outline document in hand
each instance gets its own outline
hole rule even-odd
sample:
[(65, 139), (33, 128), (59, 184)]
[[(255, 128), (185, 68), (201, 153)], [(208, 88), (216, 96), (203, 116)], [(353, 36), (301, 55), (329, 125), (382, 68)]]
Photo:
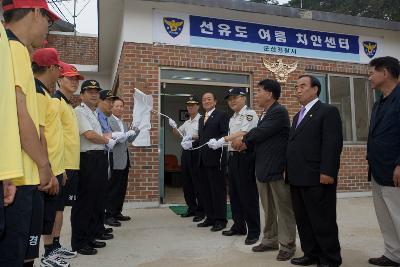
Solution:
[(151, 125), (150, 120), (151, 116), (151, 112), (153, 108), (153, 98), (151, 95), (147, 95), (138, 89), (135, 88), (134, 99), (133, 119), (132, 126), (140, 129), (140, 132), (136, 139), (131, 144), (138, 147), (145, 147), (151, 145), (150, 138), (150, 133)]

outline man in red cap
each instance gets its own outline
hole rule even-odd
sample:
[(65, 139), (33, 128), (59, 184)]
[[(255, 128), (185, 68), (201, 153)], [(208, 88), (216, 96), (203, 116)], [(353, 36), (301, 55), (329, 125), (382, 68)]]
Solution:
[(58, 81), (59, 89), (54, 93), (54, 98), (59, 100), (60, 106), (60, 118), (63, 132), (64, 150), (64, 167), (67, 180), (61, 191), (64, 201), (57, 208), (56, 217), (52, 235), (53, 237), (53, 246), (51, 254), (55, 254), (62, 258), (67, 259), (75, 257), (77, 253), (62, 246), (59, 241), (62, 227), (64, 206), (71, 206), (75, 203), (78, 180), (78, 172), (80, 164), (80, 141), (78, 123), (71, 100), (74, 94), (78, 89), (79, 85), (79, 81), (85, 79), (72, 64), (61, 63), (61, 70), (60, 77)]
[[(63, 204), (63, 197), (61, 191), (56, 196), (52, 194), (60, 191), (60, 187), (63, 182), (64, 166), (64, 144), (62, 126), (60, 118), (60, 101), (50, 96), (55, 87), (56, 82), (60, 75), (60, 67), (61, 63), (56, 49), (52, 48), (43, 48), (35, 51), (32, 55), (32, 68), (35, 78), (36, 90), (38, 99), (40, 134), (42, 145), (47, 152), (52, 169), (53, 174), (57, 176), (53, 184), (54, 186), (49, 194), (44, 193), (44, 213), (43, 228), (40, 233), (43, 237), (45, 252), (41, 260), (41, 266), (69, 266), (69, 264), (60, 258), (57, 253), (53, 253), (53, 238), (52, 234), (56, 215), (57, 207)], [(39, 246), (35, 246), (34, 257), (38, 256)]]
[[(26, 1), (18, 0), (3, 0), (2, 5), (4, 12), (5, 27), (7, 31), (13, 64), (14, 79), (16, 94), (17, 112), (21, 142), (24, 177), (17, 178), (13, 182), (18, 187), (13, 204), (5, 208), (5, 215), (7, 227), (6, 231), (0, 242), (0, 266), (22, 266), (25, 259), (31, 258), (26, 254), (29, 245), (34, 245), (40, 241), (37, 237), (29, 237), (31, 226), (34, 222), (32, 218), (41, 217), (37, 210), (32, 207), (39, 197), (38, 188), (43, 191), (47, 191), (51, 188), (52, 172), (46, 152), (41, 145), (39, 137), (39, 124), (38, 107), (35, 86), (29, 54), (27, 47), (31, 46), (36, 47), (41, 46), (48, 32), (48, 28), (58, 17), (50, 11), (45, 0)], [(33, 260), (24, 264), (28, 266), (33, 266)]]

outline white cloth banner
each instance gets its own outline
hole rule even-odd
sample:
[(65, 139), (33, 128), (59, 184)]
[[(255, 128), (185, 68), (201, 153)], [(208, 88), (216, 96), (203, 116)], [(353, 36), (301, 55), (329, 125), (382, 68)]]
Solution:
[(138, 89), (135, 88), (134, 99), (133, 119), (132, 126), (140, 129), (140, 132), (136, 139), (132, 142), (132, 146), (141, 147), (151, 146), (150, 136), (151, 122), (150, 123), (151, 111), (153, 108), (153, 98), (151, 95), (147, 95)]

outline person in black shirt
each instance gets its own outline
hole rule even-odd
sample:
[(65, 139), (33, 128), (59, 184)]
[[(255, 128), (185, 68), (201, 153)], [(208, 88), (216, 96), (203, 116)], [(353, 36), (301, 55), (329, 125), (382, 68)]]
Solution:
[(381, 257), (368, 259), (370, 264), (381, 266), (400, 266), (400, 155), (400, 87), (399, 83), (400, 65), (398, 59), (391, 57), (381, 57), (370, 61), (371, 71), (369, 78), (372, 88), (380, 91), (382, 95), (378, 101), (374, 105), (371, 116), (367, 148), (367, 157), (369, 168), (368, 176), (371, 181), (374, 204), (379, 225), (383, 236), (385, 247), (384, 253)]

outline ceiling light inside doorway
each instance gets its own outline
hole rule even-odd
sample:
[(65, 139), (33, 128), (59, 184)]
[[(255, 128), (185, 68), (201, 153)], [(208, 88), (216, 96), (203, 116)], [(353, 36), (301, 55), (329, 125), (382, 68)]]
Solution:
[(196, 78), (194, 77), (182, 77), (179, 79), (186, 80), (192, 80)]
[(204, 78), (200, 78), (197, 80), (204, 81), (210, 81), (213, 79), (205, 77)]

